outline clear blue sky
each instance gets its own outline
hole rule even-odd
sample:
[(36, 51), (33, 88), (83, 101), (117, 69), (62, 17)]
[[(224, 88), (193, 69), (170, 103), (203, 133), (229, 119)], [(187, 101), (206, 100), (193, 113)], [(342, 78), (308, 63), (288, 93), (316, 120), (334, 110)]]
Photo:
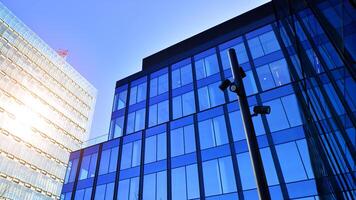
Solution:
[(113, 95), (116, 81), (141, 70), (142, 59), (158, 51), (225, 21), (254, 8), (270, 0), (170, 0), (93, 0), (1, 0), (8, 8), (54, 49), (69, 49), (69, 54), (67, 61), (98, 89), (98, 95), (91, 133), (91, 138), (108, 133)]

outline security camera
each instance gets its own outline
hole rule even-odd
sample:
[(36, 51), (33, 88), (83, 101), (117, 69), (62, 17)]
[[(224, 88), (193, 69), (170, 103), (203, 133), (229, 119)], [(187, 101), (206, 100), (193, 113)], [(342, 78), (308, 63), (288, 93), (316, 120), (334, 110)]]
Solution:
[(254, 112), (253, 116), (257, 116), (259, 114), (270, 114), (271, 110), (271, 107), (269, 106), (254, 106), (253, 111)]
[(219, 88), (223, 91), (225, 91), (228, 87), (229, 89), (230, 84), (231, 86), (231, 81), (228, 79), (224, 80), (219, 86)]

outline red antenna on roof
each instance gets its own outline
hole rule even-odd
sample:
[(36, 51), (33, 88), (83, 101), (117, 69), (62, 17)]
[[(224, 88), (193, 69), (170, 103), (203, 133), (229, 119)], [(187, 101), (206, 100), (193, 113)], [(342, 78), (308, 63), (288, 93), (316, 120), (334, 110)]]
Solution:
[(65, 49), (58, 49), (57, 51), (58, 55), (59, 55), (65, 59), (67, 58), (69, 51)]

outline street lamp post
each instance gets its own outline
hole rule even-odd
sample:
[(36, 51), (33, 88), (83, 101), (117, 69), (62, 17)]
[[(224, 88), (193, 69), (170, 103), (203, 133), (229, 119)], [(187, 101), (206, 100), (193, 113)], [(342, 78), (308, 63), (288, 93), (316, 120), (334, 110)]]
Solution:
[[(257, 187), (258, 194), (260, 200), (270, 200), (270, 196), (267, 182), (263, 166), (261, 155), (259, 150), (256, 136), (248, 103), (244, 86), (242, 79), (246, 76), (242, 68), (239, 66), (236, 54), (235, 49), (232, 48), (228, 50), (230, 60), (231, 68), (234, 81), (230, 82), (228, 79), (222, 82), (223, 83), (219, 86), (221, 90), (225, 90), (228, 88), (233, 92), (237, 94), (242, 118), (249, 151), (249, 153)], [(270, 106), (255, 106), (253, 116), (260, 114), (270, 114)]]

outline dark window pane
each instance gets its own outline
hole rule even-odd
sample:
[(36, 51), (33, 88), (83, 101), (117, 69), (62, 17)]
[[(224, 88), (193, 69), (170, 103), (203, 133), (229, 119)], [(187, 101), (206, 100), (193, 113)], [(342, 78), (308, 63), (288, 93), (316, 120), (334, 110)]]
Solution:
[(122, 136), (123, 132), (124, 118), (124, 116), (117, 118), (112, 120), (111, 123), (110, 130), (111, 128), (111, 134), (113, 138), (116, 138)]
[(286, 111), (287, 117), (291, 127), (301, 125), (302, 123), (298, 104), (295, 95), (290, 95), (281, 98), (283, 105)]
[(177, 70), (173, 70), (172, 73), (172, 88), (174, 89), (182, 86), (180, 71), (180, 69), (175, 69)]
[(133, 143), (127, 143), (129, 144), (124, 144), (122, 148), (122, 152), (121, 167), (119, 168), (123, 169), (126, 169), (131, 167), (132, 150)]

